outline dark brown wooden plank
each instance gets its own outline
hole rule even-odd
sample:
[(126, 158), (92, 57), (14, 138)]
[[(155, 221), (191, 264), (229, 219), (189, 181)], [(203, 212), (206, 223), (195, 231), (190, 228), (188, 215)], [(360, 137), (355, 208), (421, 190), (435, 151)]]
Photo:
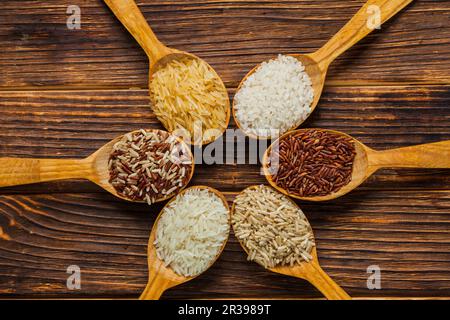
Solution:
[[(149, 109), (146, 89), (148, 62), (142, 51), (101, 1), (77, 0), (82, 12), (82, 30), (70, 31), (66, 27), (68, 1), (2, 1), (0, 13), (0, 156), (68, 158), (86, 156), (113, 137), (140, 127), (161, 128)], [(160, 206), (151, 207), (120, 202), (87, 181), (66, 181), (0, 189), (0, 297), (137, 297), (146, 282), (145, 248), (149, 229)], [(449, 207), (449, 170), (382, 170), (356, 192), (329, 203), (301, 204), (314, 227), (324, 268), (353, 295), (359, 297), (450, 297)], [(450, 79), (449, 67), (450, 1), (417, 0), (406, 10), (333, 63), (321, 105), (305, 126), (336, 129), (352, 134), (374, 148), (383, 149), (450, 139), (449, 123)], [(163, 42), (205, 57), (218, 71), (232, 89), (251, 67), (277, 53), (308, 52), (317, 49), (345, 23), (362, 4), (364, 0), (278, 1), (189, 1), (185, 0), (157, 1), (137, 1)], [(308, 283), (271, 274), (247, 261), (235, 239), (232, 237), (218, 265), (197, 280), (167, 293), (163, 298), (205, 298), (238, 297), (316, 298), (320, 296)], [(264, 182), (257, 165), (199, 165), (192, 184), (206, 184), (228, 192), (229, 199), (246, 186)], [(79, 264), (83, 271), (81, 292), (69, 292), (65, 286), (67, 265)], [(366, 288), (366, 267), (374, 264), (381, 266), (383, 291), (371, 291)]]
[[(23, 157), (80, 157), (87, 156), (112, 138), (129, 131), (143, 127), (162, 128), (149, 109), (146, 90), (93, 90), (91, 91), (60, 91), (0, 92), (0, 157), (12, 156)], [(450, 93), (449, 86), (398, 86), (396, 87), (381, 87), (327, 88), (316, 112), (304, 126), (311, 127), (321, 127), (339, 130), (353, 135), (374, 148), (381, 150), (391, 148), (450, 139)], [(447, 189), (450, 181), (449, 170), (383, 170), (369, 180), (363, 187), (369, 189), (415, 189), (420, 188)], [(258, 165), (219, 165), (213, 166), (199, 165), (192, 183), (209, 185), (228, 191), (240, 190), (251, 184), (264, 183), (264, 179), (259, 173)], [(0, 194), (12, 193), (97, 192), (102, 191), (89, 183), (76, 181), (52, 183), (16, 188), (1, 189)], [(241, 147), (235, 147), (241, 151), (250, 150), (246, 144), (245, 150)], [(236, 128), (232, 123), (230, 129)]]
[[(137, 297), (146, 282), (146, 243), (149, 230), (160, 206), (151, 207), (125, 203), (105, 194), (57, 194), (59, 195), (0, 196), (0, 225), (4, 231), (0, 243), (0, 296), (67, 297), (93, 296), (98, 297), (122, 296)], [(315, 230), (321, 263), (326, 271), (351, 294), (357, 297), (394, 296), (450, 296), (450, 191), (371, 192), (365, 191), (325, 204), (301, 204)], [(308, 298), (320, 296), (310, 285), (301, 280), (276, 275), (265, 271), (256, 264), (248, 262), (235, 239), (232, 235), (223, 255), (214, 267), (198, 279), (166, 293), (163, 298), (276, 297)], [(73, 264), (80, 265), (82, 272), (82, 287), (80, 291), (68, 291), (65, 286), (67, 267)], [(367, 268), (371, 265), (378, 265), (382, 271), (382, 290), (371, 291), (366, 288)], [(235, 193), (227, 193), (231, 202)]]
[[(0, 15), (0, 40), (2, 47), (0, 54), (0, 88), (46, 86), (107, 87), (147, 87), (147, 58), (132, 38), (118, 22), (102, 1), (84, 0), (77, 1), (82, 13), (82, 30), (68, 30), (66, 8), (74, 3), (67, 0), (29, 1), (3, 0)], [(162, 41), (173, 47), (192, 52), (204, 58), (214, 66), (229, 86), (236, 86), (245, 73), (258, 63), (279, 53), (310, 52), (320, 47), (345, 24), (364, 2), (363, 0), (279, 1), (193, 1), (189, 0), (167, 1), (146, 1), (137, 1), (144, 14)], [(415, 2), (391, 21), (352, 49), (334, 63), (329, 73), (328, 84), (407, 83), (450, 83), (450, 45), (450, 0), (423, 0)]]

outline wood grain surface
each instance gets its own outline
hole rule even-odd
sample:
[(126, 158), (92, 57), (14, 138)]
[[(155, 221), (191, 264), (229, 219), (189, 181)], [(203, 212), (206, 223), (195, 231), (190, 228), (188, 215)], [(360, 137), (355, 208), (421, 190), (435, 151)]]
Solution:
[[(77, 0), (82, 16), (81, 30), (67, 30), (67, 7), (73, 1), (17, 1), (3, 0), (0, 7), (0, 156), (72, 158), (86, 157), (113, 137), (138, 128), (162, 128), (150, 110), (147, 92), (148, 63), (144, 53), (100, 0)], [(0, 298), (82, 298), (86, 297), (137, 298), (147, 282), (146, 250), (149, 231), (161, 205), (149, 206), (122, 202), (87, 181), (72, 180), (0, 189)], [(299, 202), (315, 230), (320, 261), (326, 271), (352, 296), (361, 298), (450, 297), (450, 170), (388, 170), (377, 173), (359, 189), (340, 199), (318, 204)], [(305, 127), (323, 127), (349, 133), (377, 150), (450, 139), (450, 1), (415, 0), (409, 7), (332, 64), (322, 100)], [(213, 65), (229, 87), (231, 98), (240, 80), (252, 66), (279, 53), (310, 52), (324, 44), (363, 4), (363, 0), (267, 1), (192, 1), (188, 0), (158, 1), (143, 0), (137, 2), (156, 33), (167, 45), (197, 54)], [(162, 298), (317, 298), (322, 296), (305, 281), (272, 274), (247, 261), (233, 234), (223, 255), (214, 267), (196, 280), (166, 292)], [(225, 192), (230, 202), (239, 191), (250, 185), (265, 182), (257, 164), (201, 164), (190, 185), (204, 184)], [(71, 291), (66, 288), (67, 268), (77, 264), (82, 270), (82, 290)], [(367, 268), (378, 264), (382, 273), (382, 290), (367, 290)]]
[[(242, 77), (256, 64), (279, 53), (307, 53), (318, 49), (348, 21), (365, 1), (359, 0), (304, 0), (262, 1), (258, 0), (242, 1), (216, 0), (196, 1), (188, 0), (166, 1), (146, 1), (137, 2), (156, 34), (169, 46), (194, 53), (208, 61), (221, 75), (228, 86), (236, 86)], [(146, 89), (148, 78), (148, 63), (145, 54), (120, 24), (101, 0), (78, 0), (82, 15), (81, 30), (69, 30), (66, 26), (67, 6), (74, 4), (71, 0), (17, 1), (4, 0), (1, 5), (0, 36), (3, 51), (0, 57), (1, 87), (60, 86), (96, 87), (113, 86), (124, 88), (139, 86)], [(339, 59), (331, 66), (328, 82), (334, 84), (377, 83), (450, 83), (450, 63), (447, 58), (450, 53), (450, 11), (448, 1), (417, 0), (406, 9)]]

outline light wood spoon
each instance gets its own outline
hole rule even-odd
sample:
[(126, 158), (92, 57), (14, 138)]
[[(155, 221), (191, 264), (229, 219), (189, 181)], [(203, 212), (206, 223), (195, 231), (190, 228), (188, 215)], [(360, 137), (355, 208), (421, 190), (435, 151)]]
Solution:
[[(275, 273), (294, 277), (306, 280), (316, 287), (328, 300), (350, 300), (351, 298), (340, 286), (331, 279), (321, 267), (319, 263), (316, 246), (315, 245), (311, 252), (312, 260), (309, 262), (303, 262), (292, 267), (288, 266), (278, 267), (267, 269)], [(248, 250), (243, 242), (238, 239), (242, 247), (248, 256)], [(298, 208), (298, 206), (294, 201), (288, 197), (285, 198)], [(250, 189), (254, 189), (260, 187), (257, 185), (249, 187), (243, 191)], [(232, 216), (235, 211), (235, 203), (232, 204)]]
[[(310, 76), (314, 93), (314, 98), (311, 107), (311, 111), (309, 115), (315, 110), (320, 99), (324, 85), (327, 71), (331, 63), (340, 55), (373, 31), (373, 28), (369, 27), (368, 21), (373, 13), (370, 6), (376, 6), (380, 11), (380, 24), (384, 23), (414, 0), (368, 0), (356, 14), (337, 34), (322, 47), (314, 53), (306, 54), (291, 54), (305, 66), (306, 73)], [(232, 110), (233, 117), (238, 127), (248, 136), (257, 139), (266, 139), (275, 137), (263, 136), (258, 136), (245, 130), (240, 123), (235, 113), (235, 101), (234, 99)], [(243, 79), (239, 85), (237, 91), (238, 92), (248, 77), (256, 71), (260, 65), (258, 65), (249, 72)], [(288, 131), (296, 128), (302, 124), (305, 120), (299, 119)], [(281, 135), (286, 132), (280, 132)]]
[[(86, 179), (95, 183), (118, 198), (129, 201), (134, 201), (119, 194), (109, 181), (110, 177), (110, 173), (108, 167), (108, 163), (113, 147), (124, 136), (122, 135), (109, 142), (87, 158), (83, 159), (40, 159), (18, 158), (0, 158), (0, 187), (4, 187), (21, 185), (59, 180), (72, 179)], [(185, 144), (182, 139), (175, 137), (179, 142), (183, 144), (183, 150), (189, 151), (189, 156), (192, 161), (192, 168), (190, 176), (186, 184), (187, 185), (193, 176), (195, 163), (190, 147)], [(171, 194), (164, 198), (158, 199), (156, 202), (164, 201), (175, 195)], [(145, 202), (137, 200), (133, 202)], [(161, 130), (152, 130), (156, 132)]]
[[(189, 53), (168, 47), (159, 41), (136, 4), (133, 0), (103, 0), (115, 15), (139, 44), (148, 56), (150, 64), (149, 67), (149, 85), (151, 82), (152, 78), (156, 71), (163, 67), (168, 63), (174, 60), (180, 60), (187, 57), (193, 59), (205, 61), (194, 55)], [(228, 126), (230, 119), (230, 101), (226, 99), (227, 103), (226, 114), (226, 121), (222, 134)], [(214, 69), (211, 66), (210, 68), (219, 80), (225, 94), (227, 90), (221, 79)], [(207, 144), (220, 137), (216, 136), (210, 138), (211, 141), (202, 141), (202, 143), (195, 142), (194, 144)], [(156, 105), (153, 96), (150, 92), (150, 99), (153, 105)]]
[[(158, 300), (165, 291), (169, 289), (194, 279), (200, 275), (192, 277), (186, 277), (176, 274), (170, 267), (166, 267), (162, 261), (157, 256), (156, 249), (154, 243), (156, 236), (157, 228), (159, 221), (163, 214), (164, 208), (161, 211), (154, 224), (149, 238), (148, 247), (148, 257), (149, 279), (147, 286), (139, 298), (141, 300)], [(186, 189), (177, 196), (168, 202), (165, 207), (169, 206), (179, 196), (192, 189), (205, 189), (217, 195), (223, 202), (225, 207), (229, 211), (228, 202), (222, 193), (215, 189), (205, 186), (194, 186)], [(222, 253), (228, 240), (228, 235), (214, 260), (211, 261), (210, 267), (215, 263)], [(230, 227), (230, 215), (228, 221)]]
[(278, 145), (279, 141), (293, 134), (310, 129), (299, 129), (285, 134), (273, 143), (265, 152), (262, 162), (263, 170), (267, 180), (272, 187), (286, 195), (290, 196), (297, 199), (312, 201), (324, 201), (334, 199), (343, 196), (356, 188), (378, 170), (382, 168), (450, 168), (450, 141), (446, 141), (381, 151), (375, 151), (354, 138), (344, 133), (332, 130), (316, 129), (348, 137), (354, 141), (356, 151), (356, 155), (354, 160), (351, 181), (336, 192), (325, 196), (305, 197), (301, 197), (290, 193), (276, 185), (272, 178), (271, 171), (268, 164), (271, 151), (274, 146)]

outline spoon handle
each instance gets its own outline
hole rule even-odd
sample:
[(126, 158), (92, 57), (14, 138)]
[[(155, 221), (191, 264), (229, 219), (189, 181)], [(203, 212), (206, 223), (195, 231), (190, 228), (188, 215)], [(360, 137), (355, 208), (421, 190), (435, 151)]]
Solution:
[(372, 166), (376, 168), (388, 167), (407, 168), (450, 168), (450, 141), (442, 141), (444, 142), (439, 142), (414, 146), (395, 149), (384, 151), (374, 151), (368, 154), (369, 166)]
[(85, 160), (46, 159), (3, 158), (0, 158), (0, 187), (4, 187), (58, 180), (65, 179), (86, 178), (90, 176), (91, 172), (91, 163)]
[(319, 264), (315, 262), (308, 263), (309, 269), (304, 273), (302, 277), (309, 281), (313, 285), (329, 300), (351, 300), (351, 297), (335, 282), (329, 277), (327, 273), (323, 270)]
[(160, 277), (150, 275), (150, 279), (146, 287), (143, 292), (139, 298), (139, 300), (159, 300), (162, 295), (166, 289), (167, 283), (165, 280)]
[(349, 22), (330, 40), (321, 48), (310, 56), (318, 63), (321, 70), (325, 71), (334, 59), (347, 50), (377, 28), (396, 14), (414, 0), (369, 0), (363, 6)]
[(140, 45), (144, 49), (152, 64), (156, 63), (159, 59), (171, 52), (170, 50), (159, 41), (153, 32), (142, 13), (139, 9), (136, 3), (132, 0), (104, 0), (104, 1), (115, 15), (121, 22)]

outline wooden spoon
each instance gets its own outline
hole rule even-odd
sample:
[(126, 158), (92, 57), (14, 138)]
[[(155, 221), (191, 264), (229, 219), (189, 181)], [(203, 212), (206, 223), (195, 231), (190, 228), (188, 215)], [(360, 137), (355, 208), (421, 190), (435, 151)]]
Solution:
[[(334, 300), (350, 300), (351, 298), (340, 286), (331, 279), (321, 267), (319, 263), (315, 245), (311, 252), (312, 260), (309, 262), (303, 262), (292, 267), (288, 266), (277, 267), (268, 269), (273, 272), (306, 280), (316, 287), (327, 299)], [(238, 239), (242, 247), (247, 254), (249, 254), (248, 250), (242, 241)], [(257, 184), (249, 187), (242, 192), (248, 189), (255, 189), (259, 187)], [(285, 198), (298, 207), (294, 201), (288, 197)], [(232, 210), (232, 216), (235, 211), (235, 203), (233, 203)]]
[(283, 135), (268, 148), (263, 157), (263, 168), (267, 181), (277, 190), (287, 195), (297, 199), (312, 201), (324, 201), (334, 199), (343, 196), (356, 188), (374, 173), (381, 168), (450, 168), (450, 141), (446, 141), (382, 151), (376, 151), (368, 147), (354, 138), (344, 133), (332, 130), (317, 129), (348, 137), (354, 141), (356, 151), (356, 155), (354, 160), (351, 181), (336, 192), (325, 196), (306, 197), (302, 197), (292, 194), (281, 188), (273, 181), (269, 166), (269, 158), (272, 147), (278, 144), (280, 140), (285, 138), (292, 134), (311, 129), (298, 129), (300, 130), (291, 131)]
[[(291, 55), (300, 61), (304, 66), (307, 73), (311, 79), (314, 92), (314, 98), (311, 107), (310, 115), (314, 111), (318, 103), (322, 93), (328, 68), (331, 63), (340, 55), (373, 31), (373, 28), (370, 28), (368, 23), (372, 13), (371, 6), (375, 6), (379, 8), (380, 12), (380, 24), (384, 23), (414, 0), (369, 0), (343, 28), (330, 40), (321, 48), (315, 52), (310, 54), (293, 54)], [(256, 136), (255, 134), (247, 132), (241, 125), (235, 113), (235, 101), (234, 99), (232, 111), (233, 117), (238, 127), (247, 135), (253, 138), (260, 139), (274, 138), (273, 137), (263, 136)], [(237, 91), (238, 92), (248, 77), (256, 71), (260, 65), (258, 65), (249, 72), (243, 79), (239, 85)], [(288, 131), (296, 128), (306, 120), (299, 119)]]
[[(158, 300), (165, 291), (171, 288), (189, 281), (199, 276), (187, 277), (181, 276), (175, 273), (170, 267), (166, 267), (163, 262), (157, 257), (156, 248), (154, 244), (156, 236), (157, 228), (159, 221), (163, 214), (165, 208), (163, 208), (160, 213), (155, 222), (149, 238), (148, 247), (148, 257), (149, 281), (145, 289), (139, 299), (142, 300)], [(177, 196), (179, 196), (191, 189), (205, 189), (217, 195), (223, 202), (226, 208), (229, 210), (228, 202), (222, 193), (215, 189), (205, 186), (194, 186), (184, 190)], [(210, 267), (214, 264), (222, 253), (228, 240), (228, 236), (224, 242), (215, 259), (211, 261)], [(165, 207), (169, 206), (177, 197), (175, 197), (166, 204)], [(230, 226), (231, 221), (229, 217), (228, 222)]]
[[(163, 67), (168, 63), (174, 60), (180, 60), (186, 58), (203, 60), (193, 54), (167, 47), (159, 41), (136, 4), (133, 0), (103, 0), (114, 14), (121, 22), (135, 39), (146, 53), (150, 61), (149, 72), (149, 84), (156, 71)], [(226, 119), (222, 134), (228, 126), (230, 118), (230, 103), (227, 98)], [(212, 67), (210, 67), (219, 81), (224, 92), (228, 92), (221, 79)], [(210, 141), (194, 142), (194, 144), (206, 144), (218, 138), (218, 136), (210, 137)], [(152, 94), (149, 95), (153, 105), (156, 105)]]
[[(113, 147), (124, 136), (122, 135), (109, 142), (87, 158), (83, 159), (38, 159), (16, 158), (0, 158), (0, 187), (14, 186), (28, 184), (67, 179), (85, 179), (90, 180), (117, 197), (129, 201), (134, 201), (119, 194), (109, 181), (110, 177), (110, 173), (108, 167), (108, 163)], [(194, 172), (195, 161), (190, 149), (178, 136), (177, 140), (184, 145), (183, 150), (188, 150), (190, 158), (192, 159), (192, 170), (186, 184), (188, 184), (192, 177)], [(157, 202), (164, 201), (173, 196), (172, 194), (155, 201)], [(136, 200), (133, 202), (145, 202)], [(161, 130), (152, 130), (156, 132)]]

